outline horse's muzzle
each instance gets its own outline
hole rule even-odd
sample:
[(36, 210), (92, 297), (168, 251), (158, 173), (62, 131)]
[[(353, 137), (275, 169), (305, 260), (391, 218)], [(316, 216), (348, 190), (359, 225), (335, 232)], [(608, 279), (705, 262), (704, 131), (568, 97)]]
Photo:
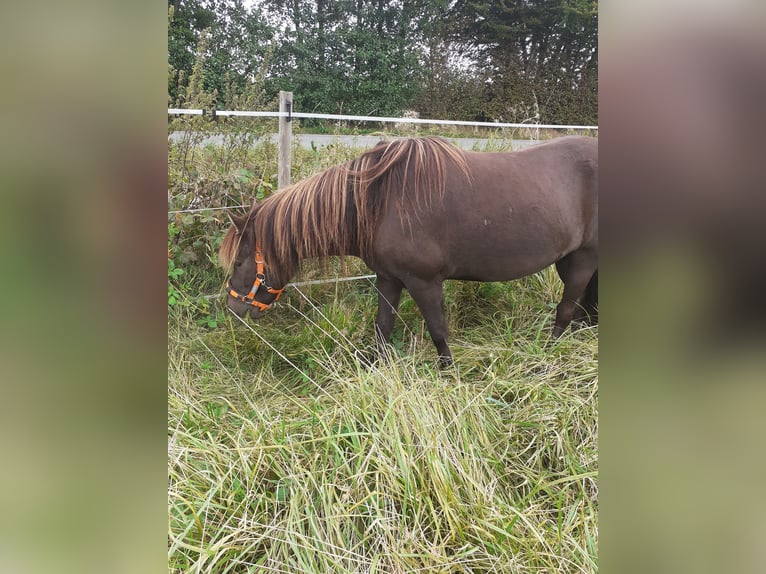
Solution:
[(250, 306), (249, 312), (251, 319), (252, 319), (256, 320), (262, 318), (266, 313), (266, 312), (256, 308), (257, 307)]
[(230, 296), (228, 298), (227, 305), (229, 309), (241, 318), (245, 318), (249, 313), (250, 319), (259, 319), (266, 315), (264, 311), (254, 306)]

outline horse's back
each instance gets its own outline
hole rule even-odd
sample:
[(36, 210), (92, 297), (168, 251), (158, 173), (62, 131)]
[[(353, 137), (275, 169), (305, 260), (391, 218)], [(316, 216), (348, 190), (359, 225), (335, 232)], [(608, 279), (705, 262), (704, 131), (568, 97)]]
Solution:
[(593, 138), (578, 136), (568, 136), (513, 152), (483, 153), (479, 152), (466, 154), (472, 177), (470, 185), (450, 186), (446, 195), (454, 213), (460, 204), (464, 206), (464, 223), (466, 227), (479, 225), (486, 228), (493, 219), (504, 228), (502, 232), (509, 240), (524, 242), (526, 235), (537, 241), (558, 241), (561, 250), (573, 250), (597, 235), (598, 197), (598, 154), (597, 141)]
[[(485, 178), (509, 178), (508, 184), (516, 183), (522, 185), (513, 193), (520, 195), (531, 193), (533, 188), (544, 191), (553, 192), (557, 191), (570, 196), (577, 191), (591, 195), (596, 192), (598, 161), (598, 144), (594, 138), (579, 136), (566, 136), (510, 152), (466, 152), (465, 156), (472, 174), (474, 193), (481, 193), (480, 187)], [(565, 182), (571, 182), (575, 186), (567, 186)]]
[(592, 138), (571, 136), (536, 145), (517, 152), (466, 152), (464, 156), (471, 175), (469, 182), (456, 166), (450, 166), (442, 200), (434, 200), (429, 208), (403, 218), (401, 214), (389, 212), (382, 221), (375, 241), (378, 261), (398, 267), (422, 271), (423, 275), (438, 275), (447, 278), (493, 281), (513, 279), (539, 271), (575, 250), (596, 245), (597, 238), (597, 142)]

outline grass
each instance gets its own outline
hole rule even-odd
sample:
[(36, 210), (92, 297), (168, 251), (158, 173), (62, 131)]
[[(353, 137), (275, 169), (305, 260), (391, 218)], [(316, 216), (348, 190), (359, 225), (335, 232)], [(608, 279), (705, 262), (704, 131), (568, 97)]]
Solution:
[(366, 281), (305, 287), (288, 291), (273, 312), (250, 328), (228, 314), (214, 330), (200, 326), (189, 306), (170, 309), (168, 352), (169, 569), (173, 572), (314, 572), (318, 573), (491, 572), (597, 572), (597, 328), (570, 333), (555, 343), (547, 340), (560, 284), (552, 268), (540, 274), (507, 284), (447, 283), (445, 297), (456, 368), (438, 371), (435, 352), (416, 306), (404, 295), (394, 336), (395, 360), (368, 371), (358, 365), (353, 354), (371, 343), (376, 301), (372, 286)]

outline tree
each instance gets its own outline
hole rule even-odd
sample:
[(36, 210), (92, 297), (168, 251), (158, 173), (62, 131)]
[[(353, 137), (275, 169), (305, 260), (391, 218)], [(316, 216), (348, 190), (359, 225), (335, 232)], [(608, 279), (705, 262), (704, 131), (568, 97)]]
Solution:
[(276, 48), (272, 76), (278, 88), (295, 92), (296, 101), (301, 109), (329, 113), (396, 115), (411, 104), (420, 78), (419, 52), (422, 46), (419, 22), (421, 2), (391, 2), (380, 0), (268, 0), (264, 3), (274, 12), (284, 15), (279, 35), (281, 47)]
[(274, 30), (265, 23), (258, 10), (247, 10), (242, 0), (169, 0), (169, 27), (168, 36), (169, 64), (175, 73), (169, 85), (169, 95), (172, 102), (180, 96), (178, 73), (187, 79), (191, 74), (202, 32), (209, 34), (209, 41), (205, 42), (206, 49), (202, 88), (209, 92), (218, 94), (218, 103), (223, 103), (226, 93), (231, 100), (232, 91), (239, 92), (260, 73), (267, 61)]
[(597, 123), (598, 49), (597, 0), (337, 0), (261, 0), (248, 9), (242, 0), (169, 0), (169, 99), (173, 102), (186, 91), (177, 89), (191, 73), (203, 29), (208, 33), (201, 73), (202, 90), (213, 95), (218, 108), (236, 100), (234, 96), (248, 90), (256, 77), (263, 79), (264, 101), (273, 97), (279, 89), (293, 91), (297, 110), (366, 115), (396, 115), (413, 106), (424, 116), (454, 119), (520, 121), (538, 120), (544, 123)]
[(168, 0), (168, 63), (171, 71), (168, 88), (169, 100), (174, 103), (178, 98), (179, 72), (183, 83), (183, 77), (188, 78), (191, 74), (195, 59), (195, 53), (201, 32), (212, 27), (215, 21), (216, 16), (214, 12), (203, 5), (201, 0)]
[(456, 36), (465, 44), (475, 49), (477, 61), (488, 79), (485, 96), (488, 111), (495, 119), (516, 120), (533, 110), (539, 110), (540, 118), (544, 123), (597, 123), (597, 105), (598, 29), (596, 0), (509, 0), (505, 2), (458, 0), (452, 8), (452, 16), (458, 24)]

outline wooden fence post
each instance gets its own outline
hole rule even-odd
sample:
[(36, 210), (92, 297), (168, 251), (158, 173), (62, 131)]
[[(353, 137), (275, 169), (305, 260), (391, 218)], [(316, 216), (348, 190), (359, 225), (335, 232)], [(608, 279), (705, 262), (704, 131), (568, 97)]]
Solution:
[[(292, 118), (280, 116), (279, 121), (278, 152), (278, 190), (290, 184), (291, 158)], [(291, 114), (292, 110), (292, 92), (279, 91), (279, 112)]]

